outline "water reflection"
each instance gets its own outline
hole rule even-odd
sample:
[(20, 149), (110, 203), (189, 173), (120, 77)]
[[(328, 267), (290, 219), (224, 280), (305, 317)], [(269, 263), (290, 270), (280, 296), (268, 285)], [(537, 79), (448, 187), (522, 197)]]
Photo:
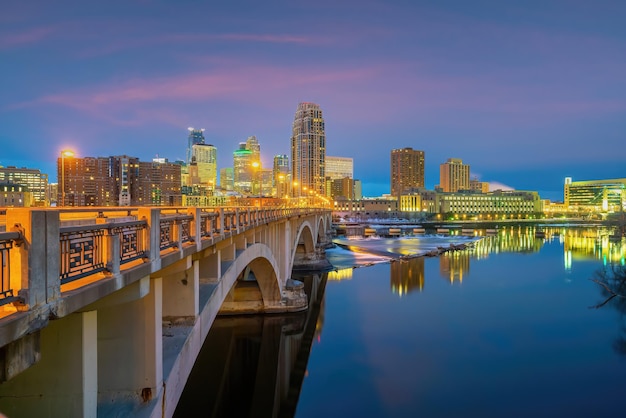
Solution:
[(600, 308), (604, 306), (609, 306), (615, 309), (618, 313), (620, 334), (613, 343), (613, 349), (622, 356), (626, 356), (626, 267), (622, 264), (612, 264), (596, 271), (591, 280), (598, 284), (603, 301), (593, 307)]
[(219, 317), (214, 322), (193, 368), (173, 417), (205, 416), (218, 417), (294, 416), (303, 380), (305, 375), (312, 342), (320, 338), (324, 315), (323, 295), (327, 278), (324, 274), (297, 278), (305, 283), (305, 290), (309, 296), (309, 309), (305, 312), (286, 315), (258, 315)]
[[(487, 258), (491, 255), (503, 253), (535, 253), (540, 251), (546, 243), (556, 241), (563, 246), (563, 263), (564, 271), (571, 270), (573, 261), (592, 260), (601, 260), (604, 264), (611, 263), (625, 264), (626, 254), (626, 243), (610, 240), (611, 228), (588, 227), (578, 228), (560, 226), (543, 228), (520, 226), (499, 228), (497, 235), (486, 236), (474, 242), (464, 250), (445, 252), (439, 256), (439, 275), (452, 284), (461, 284), (469, 274), (472, 259), (479, 260)], [(407, 260), (392, 260), (390, 268), (390, 287), (392, 292), (401, 296), (412, 291), (423, 291), (425, 283), (424, 258), (420, 257)], [(331, 272), (330, 277), (336, 280), (352, 278), (352, 268)], [(536, 234), (540, 230), (543, 234)]]

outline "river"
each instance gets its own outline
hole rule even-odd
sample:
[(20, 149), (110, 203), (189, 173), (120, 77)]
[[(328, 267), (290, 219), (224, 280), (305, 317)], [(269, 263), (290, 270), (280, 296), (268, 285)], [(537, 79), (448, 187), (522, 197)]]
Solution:
[[(605, 300), (600, 287), (589, 279), (605, 266), (624, 263), (626, 243), (609, 241), (609, 231), (601, 228), (553, 226), (545, 229), (545, 238), (536, 238), (532, 227), (502, 227), (496, 235), (484, 237), (436, 236), (338, 241), (343, 246), (329, 250), (326, 255), (337, 270), (303, 279), (314, 296), (309, 312), (298, 315), (218, 319), (208, 338), (179, 404), (176, 416), (401, 417), (488, 417), (623, 416), (622, 394), (626, 391), (626, 322), (612, 301), (599, 309), (593, 307)], [(417, 254), (459, 243), (467, 245), (466, 250), (445, 252), (437, 257), (410, 257)]]

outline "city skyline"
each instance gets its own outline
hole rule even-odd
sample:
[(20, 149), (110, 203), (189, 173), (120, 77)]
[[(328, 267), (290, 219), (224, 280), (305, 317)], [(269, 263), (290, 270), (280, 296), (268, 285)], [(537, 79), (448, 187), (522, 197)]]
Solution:
[[(81, 156), (133, 155), (146, 162), (157, 156), (185, 160), (188, 126), (205, 128), (205, 141), (218, 147), (218, 169), (228, 167), (238, 143), (253, 135), (263, 144), (263, 166), (271, 167), (273, 155), (289, 154), (293, 110), (300, 101), (315, 102), (325, 111), (327, 154), (354, 158), (354, 177), (361, 180), (365, 197), (389, 193), (389, 150), (408, 147), (425, 151), (425, 186), (431, 190), (439, 180), (438, 167), (449, 158), (460, 158), (472, 167), (471, 176), (487, 182), (504, 184), (519, 190), (538, 190), (543, 198), (562, 199), (564, 177), (585, 180), (624, 177), (624, 157), (620, 150), (626, 136), (626, 30), (623, 24), (626, 8), (624, 2), (531, 1), (519, 6), (488, 1), (406, 2), (367, 1), (356, 4), (323, 1), (304, 5), (283, 1), (207, 4), (189, 1), (173, 4), (156, 1), (117, 2), (95, 5), (66, 0), (56, 3), (32, 1), (7, 5), (0, 16), (0, 51), (6, 64), (0, 70), (4, 83), (0, 106), (0, 165), (35, 168), (56, 178), (56, 160), (61, 150), (71, 147)], [(189, 25), (191, 15), (200, 23)]]

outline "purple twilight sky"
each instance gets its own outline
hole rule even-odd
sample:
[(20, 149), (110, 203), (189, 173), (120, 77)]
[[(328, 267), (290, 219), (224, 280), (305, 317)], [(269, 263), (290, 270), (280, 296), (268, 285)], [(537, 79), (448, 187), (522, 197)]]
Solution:
[(270, 166), (274, 154), (289, 154), (291, 126), (297, 104), (305, 100), (321, 105), (326, 123), (327, 155), (354, 157), (355, 178), (361, 179), (366, 197), (389, 193), (390, 149), (408, 147), (426, 151), (426, 187), (438, 184), (439, 164), (452, 157), (471, 165), (472, 176), (524, 190), (539, 190), (543, 198), (562, 199), (563, 177), (572, 176), (575, 180), (626, 177), (626, 1), (533, 0), (523, 1), (318, 0), (212, 1), (189, 0), (27, 1), (5, 3), (0, 14), (0, 164), (42, 169), (56, 182), (55, 161), (62, 149), (73, 148), (79, 156), (131, 155), (147, 161), (158, 155), (171, 161), (185, 158), (187, 127), (205, 128), (206, 140), (218, 148), (219, 167), (232, 166), (232, 151), (251, 134), (259, 138), (264, 166)]

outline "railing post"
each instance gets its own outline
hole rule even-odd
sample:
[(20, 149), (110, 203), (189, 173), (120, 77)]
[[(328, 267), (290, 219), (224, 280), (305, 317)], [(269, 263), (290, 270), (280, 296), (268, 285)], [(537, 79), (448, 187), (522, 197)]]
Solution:
[(60, 295), (60, 259), (59, 230), (60, 226), (59, 211), (33, 210), (26, 208), (8, 208), (6, 215), (6, 230), (19, 230), (23, 236), (23, 243), (13, 248), (10, 254), (11, 270), (11, 288), (16, 290), (19, 297), (23, 299), (24, 306), (18, 306), (18, 309), (29, 309), (57, 299)]
[(147, 221), (147, 236), (144, 237), (145, 241), (144, 246), (147, 250), (149, 261), (152, 263), (156, 261), (160, 261), (160, 209), (150, 208), (140, 208), (138, 211), (138, 219)]
[(187, 214), (194, 216), (189, 227), (189, 233), (192, 235), (197, 247), (197, 251), (200, 251), (202, 246), (201, 244), (202, 236), (202, 210), (197, 207), (192, 208), (188, 208)]
[(105, 250), (104, 259), (107, 270), (109, 274), (114, 276), (120, 274), (121, 256), (121, 249), (120, 236), (113, 233), (111, 228), (107, 228), (105, 235)]
[(220, 235), (223, 235), (225, 233), (224, 222), (224, 208), (220, 208), (219, 211), (219, 231)]

